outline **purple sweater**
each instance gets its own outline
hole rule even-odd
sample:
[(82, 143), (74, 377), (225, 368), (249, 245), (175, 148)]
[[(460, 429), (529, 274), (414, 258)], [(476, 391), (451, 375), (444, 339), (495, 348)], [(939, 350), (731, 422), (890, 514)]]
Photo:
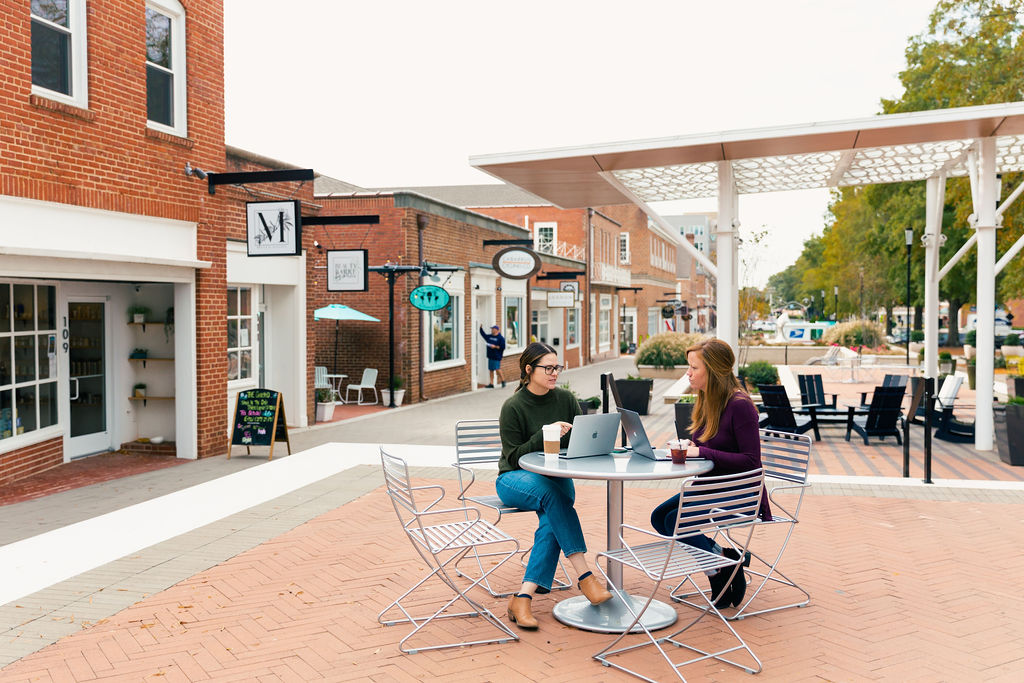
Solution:
[[(762, 466), (761, 456), (758, 413), (750, 399), (741, 393), (736, 393), (728, 402), (720, 420), (718, 432), (710, 439), (705, 442), (700, 435), (700, 431), (693, 435), (693, 442), (700, 447), (700, 456), (713, 462), (714, 466), (707, 476), (737, 473), (755, 469)], [(766, 491), (762, 495), (759, 517), (769, 522), (772, 518)]]

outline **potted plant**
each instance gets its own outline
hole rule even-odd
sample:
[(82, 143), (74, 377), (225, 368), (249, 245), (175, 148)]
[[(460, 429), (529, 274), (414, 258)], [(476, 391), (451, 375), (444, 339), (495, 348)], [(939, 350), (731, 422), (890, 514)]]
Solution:
[(1024, 465), (1024, 397), (1017, 396), (1008, 400), (1005, 404), (997, 403), (993, 406), (994, 412), (994, 429), (998, 453), (1001, 460), (1009, 465), (1020, 466)]
[(1024, 376), (1016, 374), (1008, 374), (1006, 378), (1007, 394), (1009, 398), (1020, 397), (1024, 397)]
[(747, 365), (740, 367), (738, 374), (742, 384), (748, 387), (751, 392), (757, 392), (757, 385), (769, 385), (778, 383), (779, 377), (777, 368), (772, 364), (767, 361), (759, 360), (751, 362)]
[(941, 351), (938, 355), (938, 371), (940, 375), (947, 375), (954, 374), (956, 365), (956, 361), (948, 351)]
[(335, 404), (332, 398), (332, 391), (328, 388), (318, 388), (316, 391), (316, 422), (325, 422), (333, 419)]
[(148, 350), (144, 348), (134, 348), (131, 352), (129, 356), (130, 359), (146, 359), (148, 356)]
[(141, 324), (146, 322), (146, 319), (150, 312), (150, 310), (147, 306), (132, 304), (128, 309), (128, 314), (132, 323)]
[(615, 382), (618, 395), (622, 402), (622, 407), (642, 415), (648, 414), (653, 384), (653, 378), (643, 378), (631, 375), (627, 375), (626, 379), (616, 379)]
[(687, 365), (686, 350), (704, 339), (704, 335), (673, 332), (665, 332), (651, 336), (638, 347), (635, 358), (639, 376), (646, 378), (659, 378), (680, 379), (686, 371)]
[(133, 386), (133, 396), (137, 398), (145, 398), (147, 385), (144, 383), (138, 383)]
[(583, 399), (579, 399), (579, 403), (581, 410), (584, 414), (597, 413), (602, 403), (601, 397), (596, 395)]
[(1002, 354), (1004, 358), (1017, 358), (1024, 357), (1024, 346), (1021, 346), (1020, 336), (1016, 333), (1011, 333), (1004, 338), (1001, 349)]
[(963, 346), (965, 358), (970, 359), (974, 357), (976, 344), (976, 330), (970, 330), (965, 334), (964, 341), (964, 346)]
[(391, 391), (394, 390), (394, 401), (396, 407), (400, 406), (404, 398), (405, 391), (404, 386), (404, 379), (399, 376), (394, 376), (391, 381), (391, 389), (381, 389), (382, 399), (382, 403), (386, 406), (390, 406), (391, 400)]
[(681, 439), (686, 439), (691, 438), (689, 427), (692, 421), (692, 414), (697, 396), (696, 394), (682, 394), (674, 405), (675, 413), (675, 424), (677, 437)]
[(975, 390), (976, 376), (976, 357), (972, 357), (967, 360), (967, 367), (968, 385), (971, 390)]
[(923, 349), (924, 347), (923, 343), (924, 339), (924, 332), (920, 330), (911, 330), (910, 335), (910, 340), (909, 349), (912, 353)]

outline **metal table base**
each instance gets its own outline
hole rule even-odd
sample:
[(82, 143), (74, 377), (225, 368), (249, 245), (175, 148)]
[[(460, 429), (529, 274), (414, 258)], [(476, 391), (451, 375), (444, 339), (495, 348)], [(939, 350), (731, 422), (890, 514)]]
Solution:
[[(608, 587), (614, 594), (613, 598), (598, 606), (593, 606), (585, 596), (577, 596), (562, 600), (554, 607), (553, 614), (556, 619), (564, 624), (585, 630), (606, 633), (621, 633), (634, 622), (634, 618), (622, 600), (629, 600), (634, 611), (640, 611), (647, 599), (633, 596), (613, 587)], [(655, 599), (647, 609), (641, 620), (648, 630), (655, 630), (671, 626), (679, 617), (673, 606)], [(638, 623), (630, 632), (643, 632), (641, 627)]]

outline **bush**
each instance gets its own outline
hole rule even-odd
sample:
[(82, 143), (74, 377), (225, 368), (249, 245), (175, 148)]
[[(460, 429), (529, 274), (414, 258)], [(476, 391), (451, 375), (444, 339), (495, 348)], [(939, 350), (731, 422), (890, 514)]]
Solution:
[(697, 396), (696, 394), (682, 394), (677, 401), (677, 403), (692, 404), (696, 402)]
[(977, 346), (976, 339), (977, 334), (976, 330), (971, 330), (966, 333), (964, 340), (964, 345)]
[(994, 369), (1005, 369), (1007, 366), (1006, 359), (1003, 355), (999, 355), (994, 358)]
[(636, 365), (649, 365), (661, 368), (668, 368), (687, 365), (686, 354), (686, 349), (706, 339), (704, 335), (673, 332), (665, 332), (651, 336), (639, 346), (636, 355)]
[(941, 360), (950, 360), (952, 359), (952, 355), (950, 352), (946, 351), (941, 351), (938, 355), (938, 359)]
[(1011, 333), (1006, 336), (1003, 340), (1003, 345), (1014, 346), (1020, 345), (1020, 336), (1016, 333)]
[(879, 347), (884, 345), (885, 333), (882, 325), (866, 320), (855, 320), (836, 324), (828, 329), (823, 336), (822, 341), (827, 344), (837, 344), (849, 347), (856, 346)]
[(1018, 396), (1014, 396), (1016, 397), (1009, 398), (1006, 402), (1007, 405), (1024, 405), (1024, 397)]
[(328, 403), (332, 401), (332, 391), (328, 388), (317, 388), (316, 391), (316, 402), (321, 403)]
[(910, 341), (915, 343), (919, 343), (924, 341), (925, 336), (923, 331), (919, 330), (912, 330), (910, 334)]
[(754, 361), (740, 368), (739, 372), (739, 376), (745, 380), (748, 384), (756, 385), (763, 384), (776, 384), (779, 378), (777, 369), (770, 363), (766, 361)]

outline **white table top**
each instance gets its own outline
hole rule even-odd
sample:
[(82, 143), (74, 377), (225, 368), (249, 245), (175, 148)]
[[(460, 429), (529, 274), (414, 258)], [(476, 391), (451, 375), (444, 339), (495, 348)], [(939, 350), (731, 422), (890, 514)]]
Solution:
[(522, 456), (519, 461), (520, 468), (551, 476), (581, 479), (614, 480), (644, 480), (667, 479), (693, 476), (711, 471), (713, 464), (710, 460), (688, 458), (684, 464), (675, 464), (670, 461), (656, 461), (634, 454), (617, 456), (605, 455), (571, 459), (561, 458), (548, 458), (543, 452), (532, 452)]

